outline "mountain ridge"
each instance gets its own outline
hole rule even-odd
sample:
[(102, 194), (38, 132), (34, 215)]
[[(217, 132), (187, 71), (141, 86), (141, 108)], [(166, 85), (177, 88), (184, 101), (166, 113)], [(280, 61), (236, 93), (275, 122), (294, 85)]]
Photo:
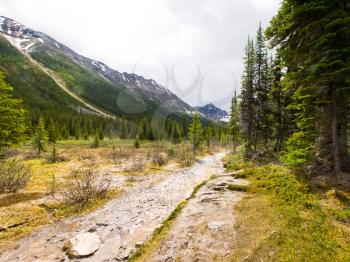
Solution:
[(16, 47), (20, 51), (24, 52), (36, 61), (45, 66), (44, 59), (40, 61), (38, 53), (41, 53), (41, 59), (43, 53), (50, 55), (53, 53), (63, 55), (70, 58), (77, 64), (87, 70), (99, 76), (114, 85), (128, 88), (133, 94), (138, 93), (143, 95), (143, 99), (158, 100), (170, 108), (184, 112), (191, 109), (192, 107), (178, 97), (169, 90), (162, 86), (152, 79), (147, 79), (142, 76), (125, 72), (121, 73), (116, 70), (111, 68), (102, 62), (94, 60), (79, 54), (63, 44), (57, 41), (48, 35), (44, 33), (31, 29), (20, 23), (4, 16), (0, 16), (0, 31), (12, 45)]

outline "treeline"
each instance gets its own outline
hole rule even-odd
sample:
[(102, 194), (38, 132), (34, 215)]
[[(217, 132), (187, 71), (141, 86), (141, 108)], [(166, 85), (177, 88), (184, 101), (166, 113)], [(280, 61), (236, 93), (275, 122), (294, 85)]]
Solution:
[[(218, 124), (202, 119), (196, 114), (191, 124), (188, 118), (179, 119), (175, 120), (169, 117), (155, 117), (150, 119), (146, 116), (141, 119), (106, 118), (86, 112), (81, 109), (70, 107), (59, 107), (59, 110), (47, 108), (42, 110), (38, 109), (25, 108), (24, 102), (12, 96), (13, 88), (5, 82), (5, 76), (0, 71), (0, 149), (10, 147), (24, 141), (32, 140), (35, 149), (40, 155), (45, 143), (55, 144), (58, 140), (75, 139), (87, 139), (92, 138), (101, 140), (106, 137), (113, 138), (145, 140), (169, 140), (175, 144), (187, 140), (194, 141), (194, 151), (206, 144), (208, 150), (217, 145), (226, 145), (229, 141), (229, 131), (227, 126)], [(195, 130), (191, 127), (196, 126)]]
[[(277, 152), (284, 164), (293, 165), (312, 165), (327, 172), (349, 171), (350, 165), (348, 146), (349, 119), (350, 69), (350, 5), (344, 1), (324, 1), (320, 0), (304, 1), (284, 0), (277, 15), (273, 19), (264, 34), (263, 30), (260, 26), (254, 39), (249, 37), (245, 52), (245, 64), (242, 79), (242, 92), (240, 98), (240, 120), (244, 145), (244, 153), (247, 158), (253, 158), (265, 153)], [(267, 40), (273, 50), (269, 51), (267, 47)]]

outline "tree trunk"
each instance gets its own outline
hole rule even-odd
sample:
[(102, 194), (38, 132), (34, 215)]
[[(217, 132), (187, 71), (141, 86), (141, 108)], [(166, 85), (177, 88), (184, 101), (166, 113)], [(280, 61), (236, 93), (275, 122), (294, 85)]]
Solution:
[(320, 118), (318, 124), (319, 130), (319, 134), (316, 153), (317, 160), (322, 166), (335, 172), (348, 171), (350, 170), (350, 164), (347, 145), (347, 126), (346, 103), (345, 96), (341, 94), (333, 87), (328, 95), (330, 103), (320, 106)]

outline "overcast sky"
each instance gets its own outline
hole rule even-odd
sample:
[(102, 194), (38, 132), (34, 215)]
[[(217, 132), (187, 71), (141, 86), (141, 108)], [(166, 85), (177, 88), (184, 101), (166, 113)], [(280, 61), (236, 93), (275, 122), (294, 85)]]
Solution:
[(122, 0), (0, 0), (0, 14), (9, 17), (22, 23), (33, 29), (44, 32), (81, 54), (100, 61), (121, 72), (133, 72), (155, 80), (174, 92), (191, 105), (201, 105), (211, 102), (225, 109), (229, 107), (229, 101), (234, 89), (239, 91), (245, 43), (249, 34), (255, 34), (260, 21), (265, 27), (278, 9), (280, 0)]

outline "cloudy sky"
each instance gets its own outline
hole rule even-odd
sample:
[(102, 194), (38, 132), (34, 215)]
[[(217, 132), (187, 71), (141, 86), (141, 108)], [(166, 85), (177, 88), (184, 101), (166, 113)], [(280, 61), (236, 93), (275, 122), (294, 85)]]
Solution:
[(247, 36), (255, 33), (260, 21), (266, 26), (273, 15), (277, 12), (280, 0), (126, 0), (0, 0), (0, 14), (16, 20), (36, 30), (44, 32), (81, 54), (100, 61), (121, 72), (133, 72), (155, 80), (174, 92), (191, 105), (201, 105), (211, 102), (223, 108), (228, 108), (228, 102), (234, 90), (240, 88), (240, 77), (242, 70), (242, 59)]

